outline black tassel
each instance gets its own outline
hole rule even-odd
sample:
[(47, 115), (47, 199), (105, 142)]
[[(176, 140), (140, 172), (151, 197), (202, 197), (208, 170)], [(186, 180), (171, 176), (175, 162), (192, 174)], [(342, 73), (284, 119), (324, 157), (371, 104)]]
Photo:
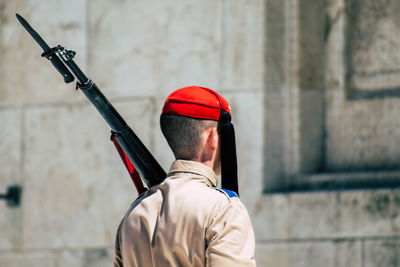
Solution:
[(222, 188), (227, 189), (233, 191), (239, 196), (238, 184), (237, 169), (237, 162), (236, 149), (234, 127), (231, 121), (231, 115), (227, 112), (222, 110), (220, 117), (221, 148), (221, 178)]

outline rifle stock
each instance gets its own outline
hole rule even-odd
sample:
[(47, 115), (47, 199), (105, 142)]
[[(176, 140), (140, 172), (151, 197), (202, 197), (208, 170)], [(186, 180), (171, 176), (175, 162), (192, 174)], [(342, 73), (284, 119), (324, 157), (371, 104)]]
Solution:
[[(133, 164), (148, 187), (161, 183), (166, 178), (166, 173), (141, 141), (99, 89), (81, 70), (76, 64), (73, 59), (75, 55), (75, 51), (67, 50), (63, 46), (59, 46), (49, 49), (47, 45), (43, 40), (21, 16), (17, 14), (18, 19), (24, 27), (38, 43), (42, 48), (46, 48), (41, 56), (48, 58), (54, 64), (54, 58), (60, 59), (55, 66), (63, 76), (66, 83), (71, 82), (71, 78), (65, 79), (68, 69), (77, 80), (77, 89), (79, 88), (96, 108), (111, 128), (114, 135), (117, 141)], [(60, 68), (60, 62), (62, 65)]]

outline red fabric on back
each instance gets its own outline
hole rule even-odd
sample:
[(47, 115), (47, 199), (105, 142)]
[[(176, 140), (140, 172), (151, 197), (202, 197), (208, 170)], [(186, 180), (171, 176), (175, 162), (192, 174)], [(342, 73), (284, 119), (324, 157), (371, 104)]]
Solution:
[(145, 192), (146, 190), (141, 179), (139, 174), (134, 166), (115, 138), (114, 134), (113, 136), (112, 134), (111, 138), (121, 158), (124, 163), (135, 186), (137, 190), (139, 195)]
[(163, 107), (162, 114), (169, 114), (178, 115), (197, 118), (201, 119), (218, 120), (222, 109), (230, 113), (230, 109), (229, 104), (224, 98), (214, 91), (208, 88), (196, 86), (189, 86), (177, 90), (170, 94), (166, 100)]

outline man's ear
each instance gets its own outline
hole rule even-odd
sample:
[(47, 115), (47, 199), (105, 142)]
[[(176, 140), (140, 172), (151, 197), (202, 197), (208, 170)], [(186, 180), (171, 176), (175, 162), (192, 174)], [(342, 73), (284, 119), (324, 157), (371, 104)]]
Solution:
[(219, 137), (218, 135), (217, 128), (215, 127), (211, 127), (206, 130), (207, 132), (207, 142), (210, 148), (214, 150), (216, 150), (218, 146)]

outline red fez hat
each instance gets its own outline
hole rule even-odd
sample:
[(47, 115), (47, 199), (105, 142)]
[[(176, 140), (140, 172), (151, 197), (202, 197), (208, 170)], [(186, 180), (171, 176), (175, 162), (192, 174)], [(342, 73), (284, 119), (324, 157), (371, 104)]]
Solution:
[(203, 119), (214, 120), (218, 121), (220, 119), (221, 111), (223, 110), (231, 114), (229, 103), (224, 98), (214, 91), (208, 88), (196, 86), (189, 86), (177, 90), (170, 94), (166, 100), (161, 114), (170, 114)]
[(234, 129), (231, 120), (231, 112), (229, 104), (223, 97), (214, 91), (208, 88), (197, 86), (188, 86), (175, 91), (168, 96), (164, 104), (162, 115), (176, 115), (201, 119), (205, 119), (219, 121), (219, 124), (221, 136), (221, 173), (222, 187), (225, 189), (232, 190), (238, 194), (237, 165)]

